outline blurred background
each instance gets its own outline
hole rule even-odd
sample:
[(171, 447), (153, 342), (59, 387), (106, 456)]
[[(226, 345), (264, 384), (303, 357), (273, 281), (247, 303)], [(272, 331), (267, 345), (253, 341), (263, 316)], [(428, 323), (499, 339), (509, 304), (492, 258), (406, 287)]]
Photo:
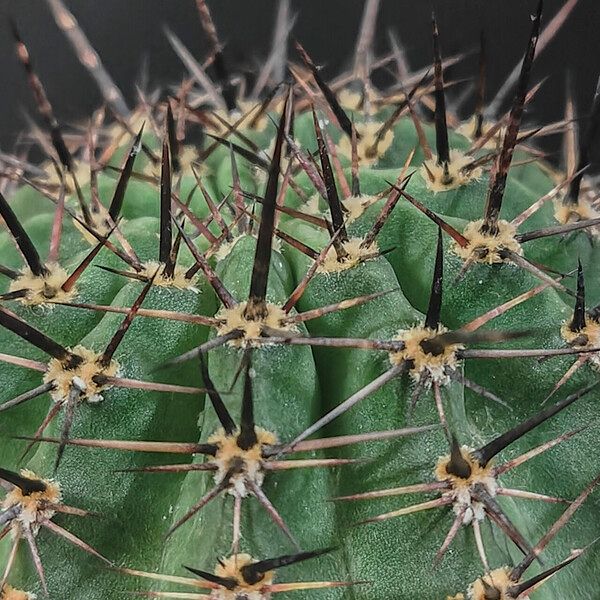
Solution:
[[(530, 29), (529, 15), (535, 10), (535, 0), (381, 0), (376, 50), (383, 53), (388, 47), (387, 30), (394, 31), (405, 47), (411, 66), (415, 69), (431, 62), (431, 8), (436, 9), (444, 56), (472, 50), (471, 55), (446, 75), (454, 79), (475, 77), (480, 30), (484, 29), (487, 39), (488, 67), (488, 97), (491, 98), (523, 54)], [(65, 0), (130, 104), (134, 103), (136, 83), (144, 76), (154, 86), (179, 82), (186, 71), (165, 38), (163, 27), (167, 25), (177, 34), (199, 60), (205, 56), (207, 42), (200, 26), (194, 0)], [(30, 50), (34, 65), (45, 86), (58, 118), (64, 124), (75, 123), (88, 115), (102, 101), (95, 85), (54, 23), (45, 0), (2, 0), (0, 7), (0, 75), (2, 93), (0, 97), (0, 150), (9, 151), (26, 122), (22, 113), (36, 114), (22, 68), (17, 62), (7, 20), (9, 14), (15, 19)], [(579, 0), (562, 29), (536, 61), (533, 77), (536, 82), (548, 77), (528, 112), (528, 123), (541, 123), (559, 119), (563, 116), (567, 72), (570, 76), (580, 118), (588, 112), (600, 70), (600, 0)], [(292, 11), (297, 16), (293, 35), (303, 43), (316, 62), (324, 66), (326, 75), (333, 76), (349, 65), (363, 9), (363, 0), (292, 0)], [(229, 62), (252, 72), (269, 51), (278, 0), (208, 0)], [(544, 22), (548, 22), (567, 0), (546, 0)], [(557, 157), (561, 139), (544, 141), (546, 149)], [(468, 86), (466, 81), (452, 92), (458, 95)]]

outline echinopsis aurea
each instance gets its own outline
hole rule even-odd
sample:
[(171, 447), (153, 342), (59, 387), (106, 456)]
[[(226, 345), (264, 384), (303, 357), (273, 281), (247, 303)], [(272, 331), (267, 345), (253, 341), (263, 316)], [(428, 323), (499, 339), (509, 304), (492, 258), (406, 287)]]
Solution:
[[(252, 82), (234, 70), (205, 0), (196, 0), (200, 26), (211, 49), (200, 61), (170, 30), (167, 37), (189, 74), (177, 88), (144, 94), (131, 110), (63, 0), (46, 0), (54, 18), (99, 86), (104, 102), (83, 127), (66, 134), (27, 48), (26, 23), (11, 23), (17, 53), (43, 123), (31, 133), (47, 158), (35, 166), (22, 154), (5, 163), (0, 180), (0, 249), (1, 431), (0, 599), (65, 598), (112, 600), (131, 592), (143, 597), (224, 600), (266, 600), (272, 598), (475, 600), (597, 598), (598, 486), (600, 467), (597, 421), (600, 308), (597, 189), (587, 170), (600, 123), (599, 97), (581, 120), (569, 96), (563, 121), (528, 129), (526, 109), (542, 93), (534, 78), (536, 52), (549, 43), (577, 3), (570, 0), (544, 25), (539, 1), (520, 65), (506, 84), (515, 94), (509, 112), (498, 113), (501, 97), (486, 102), (486, 79), (493, 62), (481, 35), (473, 116), (462, 123), (445, 92), (458, 83), (447, 77), (443, 30), (433, 14), (431, 67), (412, 72), (396, 39), (388, 56), (373, 55), (379, 0), (366, 0), (352, 70), (329, 82), (301, 40), (289, 45), (293, 22), (288, 0), (279, 3), (272, 51)], [(565, 135), (564, 171), (548, 164), (534, 145), (549, 130)], [(392, 63), (399, 76), (387, 90), (376, 87), (372, 76)]]

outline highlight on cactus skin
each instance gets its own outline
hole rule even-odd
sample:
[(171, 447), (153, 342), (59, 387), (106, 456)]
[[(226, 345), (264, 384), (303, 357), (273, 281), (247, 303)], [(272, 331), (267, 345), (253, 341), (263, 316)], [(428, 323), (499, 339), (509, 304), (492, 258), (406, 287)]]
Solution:
[[(384, 55), (375, 55), (379, 0), (366, 0), (351, 68), (330, 81), (303, 39), (295, 40), (290, 0), (277, 2), (272, 47), (256, 75), (236, 70), (206, 0), (196, 0), (198, 27), (209, 48), (206, 56), (195, 56), (171, 29), (164, 32), (187, 74), (178, 86), (139, 90), (131, 108), (63, 0), (45, 0), (54, 20), (102, 93), (103, 105), (76, 127), (66, 128), (28, 46), (27, 24), (15, 14), (9, 25), (18, 62), (38, 109), (25, 147), (0, 156), (0, 378), (0, 600), (62, 599), (109, 600), (130, 596), (211, 600), (266, 600), (272, 598), (474, 600), (598, 599), (600, 445), (598, 439), (600, 328), (600, 214), (596, 181), (589, 171), (592, 149), (600, 136), (599, 94), (585, 107), (576, 107), (568, 80), (563, 120), (548, 124), (533, 123), (526, 110), (544, 95), (535, 62), (578, 4), (569, 0), (549, 19), (541, 1), (517, 12), (531, 27), (518, 64), (492, 100), (486, 84), (494, 64), (482, 31), (473, 83), (453, 80), (450, 68), (469, 55), (445, 56), (443, 22), (415, 23), (431, 40), (432, 52), (415, 71), (394, 34)], [(536, 144), (545, 135), (563, 135), (565, 152), (560, 166), (549, 162)], [(465, 119), (448, 91), (472, 91), (474, 111)], [(379, 88), (381, 72), (392, 82)]]

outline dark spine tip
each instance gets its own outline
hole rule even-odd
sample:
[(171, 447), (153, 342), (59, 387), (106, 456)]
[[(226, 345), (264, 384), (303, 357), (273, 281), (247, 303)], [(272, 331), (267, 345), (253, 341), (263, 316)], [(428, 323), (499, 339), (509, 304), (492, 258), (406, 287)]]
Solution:
[(207, 393), (218, 418), (226, 434), (231, 435), (235, 432), (236, 426), (220, 395), (217, 391), (209, 374), (208, 366), (203, 355), (199, 354), (200, 369), (205, 388), (207, 389)]
[(473, 457), (478, 461), (481, 466), (485, 466), (498, 454), (514, 442), (563, 410), (596, 387), (599, 382), (595, 382), (572, 394), (528, 419), (514, 428), (496, 438), (478, 450), (473, 453)]
[(8, 310), (0, 307), (0, 326), (4, 327), (50, 356), (60, 361), (65, 361), (69, 364), (76, 363), (82, 359), (72, 354), (66, 349), (38, 330), (34, 328)]
[(159, 261), (167, 266), (165, 268), (170, 267), (171, 260), (172, 242), (171, 195), (171, 165), (169, 147), (166, 135), (163, 142), (162, 151), (160, 189), (160, 225), (159, 248)]
[(227, 578), (221, 577), (212, 573), (200, 570), (187, 566), (183, 565), (184, 569), (206, 581), (213, 583), (231, 591), (237, 587), (238, 583), (236, 579), (232, 578)]
[(24, 495), (28, 496), (35, 492), (45, 492), (48, 486), (41, 480), (36, 480), (24, 477), (17, 473), (1, 468), (0, 469), (0, 479), (1, 479), (19, 488)]
[(524, 593), (532, 590), (564, 568), (569, 565), (577, 559), (580, 555), (576, 555), (569, 558), (557, 565), (546, 570), (531, 578), (512, 587), (507, 590), (511, 598), (519, 598)]
[(248, 450), (257, 444), (258, 440), (255, 427), (254, 416), (253, 388), (251, 372), (251, 356), (248, 352), (243, 359), (245, 363), (244, 367), (245, 373), (240, 428), (240, 432), (237, 439), (237, 444), (240, 449), (244, 450)]
[(144, 128), (143, 123), (133, 142), (115, 189), (109, 208), (109, 214), (112, 220), (116, 222), (121, 211), (127, 187), (132, 173), (135, 160), (141, 148), (141, 140)]
[(329, 87), (321, 76), (319, 70), (314, 63), (306, 51), (299, 42), (295, 41), (295, 46), (302, 59), (306, 66), (311, 72), (316, 82), (324, 97), (335, 116), (341, 128), (348, 137), (352, 138), (352, 124), (351, 120), (339, 103), (333, 90)]
[(257, 309), (261, 311), (265, 301), (267, 289), (272, 249), (272, 240), (275, 223), (275, 217), (282, 150), (285, 135), (287, 111), (291, 90), (283, 109), (279, 122), (275, 146), (270, 166), (261, 212), (261, 216), (250, 286), (248, 309), (247, 313), (250, 318)]
[(302, 552), (264, 560), (244, 566), (240, 570), (245, 582), (250, 585), (254, 585), (261, 581), (265, 574), (270, 571), (283, 567), (291, 565), (323, 555), (332, 551), (331, 547), (322, 550)]
[(464, 457), (462, 453), (461, 448), (455, 436), (453, 434), (451, 441), (451, 450), (450, 459), (446, 466), (446, 472), (461, 479), (468, 479), (472, 473), (472, 469), (468, 461)]
[(578, 262), (577, 279), (577, 291), (576, 300), (573, 318), (568, 328), (573, 332), (579, 332), (585, 328), (586, 324), (585, 293), (585, 283), (583, 269), (580, 259)]
[(439, 39), (439, 32), (435, 14), (436, 13), (432, 13), (433, 50), (434, 58), (435, 111), (435, 121), (436, 139), (437, 159), (438, 165), (448, 164), (450, 160), (450, 156), (447, 124), (446, 117), (446, 106), (442, 60)]
[(319, 123), (315, 110), (313, 105), (312, 112), (314, 125), (324, 182), (326, 190), (326, 194), (331, 216), (333, 228), (334, 232), (340, 232), (337, 238), (338, 244), (348, 239), (345, 227), (344, 216), (342, 206), (339, 197), (332, 168), (324, 138), (324, 135)]
[(526, 100), (531, 70), (535, 56), (536, 48), (540, 32), (542, 2), (540, 2), (536, 15), (533, 21), (531, 33), (526, 51), (523, 59), (515, 96), (510, 113), (501, 151), (493, 168), (484, 213), (484, 223), (481, 230), (483, 232), (494, 236), (497, 232), (496, 222), (498, 221), (510, 166), (517, 141)]
[(19, 220), (4, 196), (0, 192), (0, 213), (31, 271), (34, 275), (40, 277), (48, 274), (48, 270), (43, 263), (31, 239), (26, 233)]
[(432, 329), (437, 329), (439, 325), (442, 304), (443, 282), (443, 243), (441, 227), (438, 226), (438, 235), (436, 257), (429, 304), (425, 322), (425, 327)]
[(173, 172), (177, 173), (181, 170), (181, 166), (179, 158), (179, 144), (176, 133), (176, 126), (171, 106), (171, 102), (167, 99), (167, 113), (166, 117), (167, 131), (171, 155), (171, 167)]

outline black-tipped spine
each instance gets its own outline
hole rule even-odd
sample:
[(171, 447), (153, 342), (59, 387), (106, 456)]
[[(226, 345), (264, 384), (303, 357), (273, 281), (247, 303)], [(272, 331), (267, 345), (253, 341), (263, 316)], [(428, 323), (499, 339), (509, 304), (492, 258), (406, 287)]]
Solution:
[(331, 549), (323, 549), (325, 550), (310, 551), (297, 553), (264, 560), (246, 565), (240, 570), (244, 579), (247, 584), (254, 585), (260, 581), (267, 572), (283, 567), (288, 566), (307, 560), (320, 556), (331, 551)]
[(528, 419), (514, 428), (496, 438), (478, 450), (474, 451), (473, 455), (482, 466), (488, 465), (489, 461), (511, 444), (546, 421), (565, 409), (597, 386), (599, 382), (595, 382), (572, 394)]
[(577, 293), (573, 319), (569, 325), (569, 329), (574, 333), (582, 331), (586, 326), (585, 292), (585, 282), (582, 264), (580, 260), (578, 261), (577, 282)]
[(288, 99), (286, 101), (279, 123), (274, 151), (271, 163), (269, 167), (269, 173), (262, 205), (261, 218), (258, 235), (250, 286), (249, 299), (247, 310), (247, 314), (251, 316), (257, 310), (262, 313), (266, 296), (272, 248), (272, 240), (275, 223), (275, 217), (282, 150), (285, 134)]
[(143, 124), (133, 142), (118, 181), (109, 207), (109, 214), (112, 220), (116, 222), (121, 211), (127, 187), (132, 173), (135, 160), (141, 148), (141, 140), (144, 128)]
[(4, 196), (0, 192), (0, 213), (12, 235), (31, 271), (34, 275), (40, 277), (48, 274), (48, 270), (43, 263), (31, 239), (27, 234)]
[(216, 389), (211, 378), (210, 377), (207, 364), (204, 357), (201, 353), (199, 357), (201, 373), (205, 388), (207, 389), (207, 393), (217, 416), (226, 434), (231, 435), (235, 432), (236, 426), (220, 395)]
[(446, 114), (446, 106), (444, 84), (442, 60), (439, 38), (439, 32), (435, 13), (432, 13), (433, 52), (434, 54), (434, 74), (435, 96), (435, 120), (437, 159), (438, 165), (448, 164), (450, 160), (448, 133)]
[(540, 0), (534, 19), (527, 49), (523, 60), (517, 87), (517, 91), (514, 99), (501, 151), (496, 161), (492, 174), (484, 211), (484, 222), (481, 228), (481, 232), (493, 235), (497, 235), (497, 225), (509, 170), (517, 141), (525, 104), (532, 65), (534, 60), (537, 43), (539, 37), (543, 4), (542, 0)]
[(425, 327), (432, 329), (437, 329), (439, 325), (442, 304), (443, 284), (443, 247), (442, 230), (438, 226), (438, 237), (435, 263), (429, 304), (425, 322)]
[(258, 440), (255, 427), (254, 415), (253, 385), (252, 381), (250, 355), (246, 354), (242, 360), (246, 361), (245, 367), (244, 388), (243, 393), (241, 417), (240, 424), (240, 432), (237, 439), (237, 446), (243, 450), (248, 450), (254, 446)]
[(167, 135), (163, 141), (162, 152), (160, 188), (160, 223), (159, 246), (159, 261), (165, 265), (165, 270), (172, 268), (171, 260), (172, 242), (171, 194), (171, 166), (169, 146)]

